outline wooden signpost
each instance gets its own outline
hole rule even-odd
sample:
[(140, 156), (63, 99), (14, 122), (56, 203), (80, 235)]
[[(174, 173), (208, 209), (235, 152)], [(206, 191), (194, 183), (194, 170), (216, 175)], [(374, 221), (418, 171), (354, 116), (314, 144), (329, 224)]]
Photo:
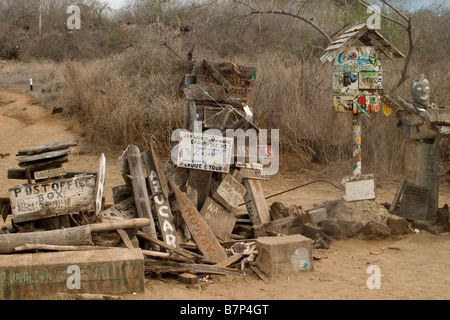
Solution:
[(87, 211), (94, 210), (96, 179), (94, 175), (84, 175), (68, 179), (63, 179), (40, 182), (32, 184), (20, 185), (9, 189), (12, 213), (12, 216), (15, 222), (22, 222), (68, 214), (71, 213), (75, 214), (81, 211)]
[(179, 188), (170, 180), (169, 182), (171, 187), (175, 193), (178, 205), (182, 214), (183, 219), (199, 249), (206, 259), (216, 263), (226, 259), (228, 256), (211, 229), (206, 222), (195, 206)]
[(143, 157), (147, 172), (149, 185), (152, 193), (152, 197), (155, 205), (160, 234), (161, 234), (163, 241), (167, 244), (176, 248), (178, 247), (178, 242), (176, 230), (168, 199), (164, 194), (162, 184), (157, 171), (157, 167), (156, 163), (160, 163), (158, 156), (155, 152), (154, 148), (152, 153), (146, 152), (143, 153)]
[(104, 184), (105, 180), (106, 160), (104, 153), (102, 153), (99, 162), (99, 170), (97, 174), (96, 181), (96, 191), (95, 208), (95, 212), (96, 216), (101, 210), (102, 206), (102, 201)]

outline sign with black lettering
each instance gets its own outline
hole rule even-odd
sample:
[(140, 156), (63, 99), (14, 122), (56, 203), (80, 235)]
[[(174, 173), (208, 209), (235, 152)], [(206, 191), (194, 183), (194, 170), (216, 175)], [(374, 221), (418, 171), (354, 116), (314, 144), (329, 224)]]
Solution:
[(200, 133), (186, 132), (180, 132), (177, 166), (180, 167), (226, 173), (229, 172), (233, 150), (233, 138), (220, 136), (210, 135)]
[(411, 220), (425, 220), (428, 210), (430, 195), (430, 190), (426, 187), (415, 185), (410, 183), (406, 183), (404, 187), (400, 206), (398, 215), (404, 218)]
[(83, 175), (68, 179), (64, 179), (48, 181), (31, 184), (20, 185), (9, 189), (12, 217), (15, 222), (23, 222), (50, 217), (67, 214), (77, 213), (81, 211), (93, 211), (95, 207), (96, 183), (96, 179), (95, 175)]

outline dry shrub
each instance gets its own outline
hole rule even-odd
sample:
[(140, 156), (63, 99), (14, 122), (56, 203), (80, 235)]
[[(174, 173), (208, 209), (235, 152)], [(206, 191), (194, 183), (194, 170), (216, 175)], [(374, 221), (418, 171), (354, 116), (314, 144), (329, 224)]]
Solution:
[(107, 144), (120, 145), (135, 144), (144, 148), (148, 147), (151, 139), (155, 139), (164, 147), (168, 148), (170, 141), (170, 135), (173, 130), (181, 126), (185, 104), (178, 94), (180, 75), (170, 73), (174, 61), (157, 47), (153, 46), (144, 46), (104, 60), (92, 61), (86, 63), (74, 62), (69, 62), (65, 64), (66, 87), (62, 96), (63, 105), (68, 108), (70, 113), (78, 116), (85, 131), (85, 135), (88, 140), (97, 144)]

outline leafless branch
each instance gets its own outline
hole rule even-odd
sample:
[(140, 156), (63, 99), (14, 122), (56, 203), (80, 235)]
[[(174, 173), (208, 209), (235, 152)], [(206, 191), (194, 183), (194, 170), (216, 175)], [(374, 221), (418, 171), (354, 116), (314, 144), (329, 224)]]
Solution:
[(247, 16), (258, 14), (275, 14), (289, 16), (302, 21), (310, 25), (316, 30), (330, 43), (332, 42), (331, 37), (319, 26), (312, 20), (314, 19), (309, 19), (299, 14), (299, 13), (303, 7), (308, 1), (305, 1), (301, 6), (297, 13), (293, 13), (286, 11), (282, 9), (276, 9), (264, 10), (257, 8), (253, 6), (249, 3), (239, 0), (233, 0), (237, 3), (239, 3), (251, 9), (251, 12)]

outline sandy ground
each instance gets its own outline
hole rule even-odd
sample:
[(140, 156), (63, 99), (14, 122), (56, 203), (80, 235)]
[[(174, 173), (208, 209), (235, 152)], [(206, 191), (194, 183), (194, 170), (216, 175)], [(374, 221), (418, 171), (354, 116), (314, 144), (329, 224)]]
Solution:
[[(333, 242), (329, 250), (314, 249), (314, 255), (319, 259), (314, 261), (314, 271), (305, 273), (296, 273), (264, 282), (255, 275), (235, 276), (214, 276), (203, 279), (200, 284), (187, 286), (178, 282), (175, 277), (147, 278), (144, 293), (123, 295), (124, 299), (135, 300), (248, 300), (347, 299), (450, 299), (450, 280), (447, 273), (450, 268), (450, 235), (446, 233), (437, 236), (424, 232), (416, 234), (379, 240), (361, 240), (353, 239)], [(0, 173), (0, 197), (8, 197), (8, 188), (24, 183), (21, 180), (7, 180), (7, 169), (18, 168), (15, 155), (20, 149), (56, 141), (75, 141), (79, 145), (73, 149), (65, 168), (75, 170), (97, 171), (100, 153), (105, 152), (107, 161), (104, 193), (106, 204), (112, 204), (112, 187), (122, 185), (123, 181), (117, 168), (116, 163), (122, 149), (97, 148), (95, 153), (86, 151), (91, 149), (79, 138), (77, 127), (72, 121), (64, 120), (60, 114), (52, 115), (50, 106), (33, 105), (34, 96), (9, 89), (0, 91)], [(328, 183), (321, 182), (312, 184), (280, 195), (267, 200), (268, 205), (278, 200), (287, 206), (294, 204), (309, 210), (316, 203), (340, 198), (340, 191)], [(263, 183), (265, 194), (269, 196), (294, 187), (324, 177), (310, 172), (284, 172)], [(395, 177), (390, 180), (377, 181), (377, 202), (392, 202), (399, 181)], [(370, 275), (367, 268), (373, 265), (378, 266), (381, 274), (380, 289), (368, 289), (367, 282)], [(450, 185), (443, 182), (440, 189), (440, 207), (450, 202)], [(338, 175), (336, 180), (328, 180), (338, 185), (340, 179)]]

